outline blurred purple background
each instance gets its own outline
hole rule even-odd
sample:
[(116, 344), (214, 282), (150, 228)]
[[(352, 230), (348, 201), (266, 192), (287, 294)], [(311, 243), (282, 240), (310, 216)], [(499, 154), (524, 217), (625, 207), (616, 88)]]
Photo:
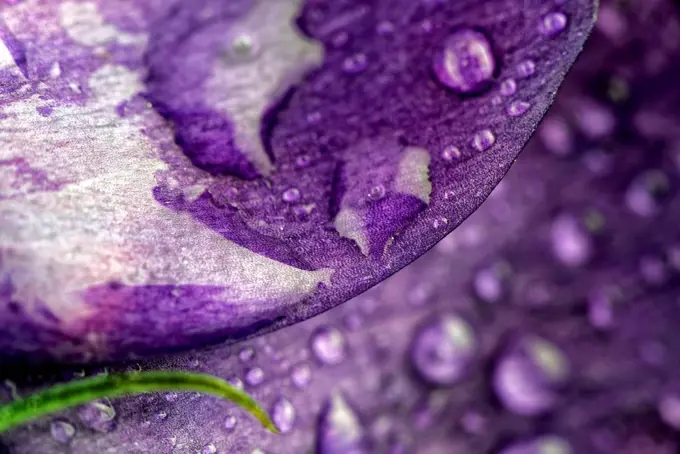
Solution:
[[(211, 348), (125, 366), (131, 368), (180, 367), (230, 377), (268, 406), (283, 435), (266, 434), (244, 412), (209, 397), (185, 394), (152, 395), (87, 406), (15, 431), (2, 438), (10, 453), (118, 453), (413, 454), (464, 453), (547, 454), (579, 453), (668, 454), (680, 452), (680, 209), (678, 186), (680, 171), (680, 7), (668, 0), (608, 1), (602, 3), (595, 31), (540, 128), (511, 171), (480, 209), (421, 259), (363, 295), (313, 319), (237, 345)], [(4, 395), (9, 396), (13, 383), (5, 382)]]

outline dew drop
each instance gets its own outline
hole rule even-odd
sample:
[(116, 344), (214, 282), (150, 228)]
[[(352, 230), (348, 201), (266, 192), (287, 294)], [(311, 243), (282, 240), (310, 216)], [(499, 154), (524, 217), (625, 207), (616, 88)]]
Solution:
[(344, 359), (346, 354), (345, 338), (340, 331), (334, 328), (323, 327), (318, 329), (312, 334), (311, 343), (311, 348), (315, 356), (322, 364), (333, 365), (341, 363)]
[(507, 351), (500, 357), (493, 373), (493, 387), (497, 396), (508, 410), (520, 415), (530, 416), (540, 414), (553, 408), (559, 396), (558, 392), (565, 383), (569, 373), (567, 360), (557, 346), (537, 336), (523, 336)]
[(511, 96), (515, 94), (517, 90), (517, 85), (515, 79), (509, 78), (502, 81), (500, 87), (500, 91), (501, 95), (507, 97)]
[(366, 454), (368, 451), (365, 445), (365, 431), (357, 415), (340, 393), (335, 393), (326, 403), (320, 415), (317, 430), (317, 438), (318, 454)]
[(165, 411), (161, 411), (156, 414), (156, 419), (160, 420), (164, 420), (167, 419), (168, 415), (169, 414)]
[(528, 59), (523, 61), (518, 64), (516, 69), (517, 73), (520, 78), (526, 78), (530, 77), (535, 74), (536, 67), (535, 63), (532, 59)]
[(363, 71), (367, 68), (368, 64), (368, 60), (367, 56), (363, 53), (358, 53), (346, 58), (343, 62), (342, 67), (344, 72), (350, 74), (357, 74)]
[(291, 376), (291, 380), (294, 386), (299, 389), (303, 389), (307, 387), (311, 381), (311, 369), (309, 365), (305, 364), (299, 364), (292, 369)]
[(202, 454), (213, 454), (217, 453), (217, 449), (213, 443), (206, 445), (203, 447)]
[(50, 432), (53, 438), (58, 442), (64, 444), (70, 444), (74, 438), (76, 430), (74, 426), (70, 423), (66, 421), (62, 420), (56, 420), (50, 423)]
[(279, 431), (284, 434), (290, 432), (294, 426), (296, 414), (295, 409), (291, 402), (287, 399), (282, 397), (275, 402), (271, 411), (272, 419)]
[(591, 258), (593, 254), (593, 242), (591, 237), (578, 219), (571, 215), (563, 214), (554, 219), (551, 229), (552, 248), (555, 255), (562, 264), (572, 267), (578, 267), (587, 263)]
[(676, 430), (680, 430), (680, 396), (673, 394), (667, 394), (662, 397), (658, 403), (657, 408), (659, 414), (664, 423)]
[(477, 341), (474, 331), (464, 319), (454, 314), (447, 314), (428, 322), (416, 333), (411, 346), (411, 361), (415, 369), (421, 377), (432, 384), (446, 386), (458, 382), (465, 374), (477, 351)]
[(374, 186), (369, 190), (368, 197), (369, 199), (374, 201), (382, 199), (385, 196), (386, 190), (384, 186), (385, 185), (379, 184), (375, 186)]
[(238, 389), (243, 390), (244, 386), (243, 381), (239, 378), (235, 376), (230, 377), (226, 380), (233, 386)]
[(530, 109), (531, 105), (525, 101), (517, 100), (510, 103), (507, 108), (506, 111), (507, 114), (512, 117), (518, 117), (523, 115)]
[(488, 267), (480, 269), (475, 275), (473, 279), (473, 290), (478, 299), (486, 303), (498, 303), (505, 293), (506, 282), (511, 272), (509, 266), (504, 262), (500, 262)]
[(224, 424), (224, 428), (228, 431), (232, 431), (236, 428), (237, 424), (237, 419), (234, 415), (230, 415), (225, 418)]
[(483, 129), (475, 134), (473, 138), (472, 144), (475, 149), (479, 151), (485, 151), (492, 147), (496, 140), (495, 136), (491, 130), (487, 129)]
[(482, 33), (469, 29), (465, 29), (448, 36), (445, 40), (440, 50), (436, 53), (433, 64), (435, 74), (440, 83), (460, 93), (473, 93), (484, 89), (489, 85), (496, 67), (496, 62), (491, 49), (490, 43)]
[(552, 37), (556, 36), (562, 32), (567, 26), (567, 18), (565, 14), (561, 12), (552, 12), (547, 14), (543, 17), (539, 23), (539, 32), (545, 36)]
[(116, 426), (116, 410), (109, 404), (101, 401), (97, 401), (85, 405), (79, 408), (77, 412), (79, 418), (86, 426), (95, 431), (105, 433), (113, 431)]
[(238, 355), (240, 361), (243, 362), (247, 362), (253, 359), (255, 354), (255, 350), (251, 347), (243, 347), (245, 348), (241, 349)]
[(297, 202), (300, 198), (301, 194), (298, 188), (290, 188), (283, 192), (282, 197), (283, 201), (287, 202), (288, 203), (292, 203)]
[(503, 449), (499, 454), (568, 454), (572, 453), (572, 449), (568, 441), (560, 437), (552, 435), (545, 435), (531, 441), (519, 442), (513, 444)]
[(251, 386), (256, 386), (261, 384), (264, 380), (264, 373), (262, 369), (258, 367), (253, 367), (246, 372), (245, 379), (246, 383)]
[(166, 393), (164, 396), (165, 400), (169, 402), (175, 402), (178, 398), (179, 397), (177, 393), (173, 392), (169, 392), (171, 393)]
[(665, 173), (655, 170), (651, 170), (643, 173), (634, 179), (630, 185), (625, 195), (626, 204), (631, 211), (640, 216), (645, 217), (650, 217), (659, 213), (670, 192), (670, 186), (668, 178)]
[(461, 150), (457, 147), (453, 145), (450, 145), (443, 149), (441, 153), (441, 157), (447, 162), (452, 162), (460, 159), (462, 155)]

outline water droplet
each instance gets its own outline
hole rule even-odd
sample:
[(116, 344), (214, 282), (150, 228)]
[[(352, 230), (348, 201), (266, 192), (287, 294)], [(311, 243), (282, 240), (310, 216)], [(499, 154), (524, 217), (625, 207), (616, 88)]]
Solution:
[(676, 430), (680, 430), (680, 396), (673, 394), (667, 394), (661, 398), (657, 406), (659, 414), (664, 423)]
[(242, 380), (238, 377), (234, 376), (231, 377), (226, 380), (233, 386), (238, 389), (242, 390), (244, 389), (244, 385)]
[(492, 147), (496, 140), (495, 136), (491, 130), (487, 129), (483, 129), (475, 134), (473, 138), (472, 144), (475, 149), (479, 151), (485, 151)]
[(515, 79), (509, 78), (502, 81), (500, 87), (500, 91), (501, 95), (508, 97), (514, 95), (517, 90), (517, 85)]
[(438, 229), (444, 227), (449, 224), (448, 223), (448, 219), (443, 217), (438, 217), (432, 221), (432, 225), (434, 229)]
[(549, 37), (553, 37), (559, 34), (566, 28), (567, 24), (567, 18), (565, 14), (561, 12), (552, 12), (547, 14), (543, 17), (539, 23), (539, 29), (540, 33), (544, 35)]
[(558, 392), (565, 382), (569, 373), (567, 360), (557, 346), (537, 336), (524, 336), (516, 341), (514, 345), (500, 357), (493, 374), (493, 387), (498, 397), (509, 410), (517, 414), (530, 416), (542, 413), (553, 408), (558, 398)]
[(237, 425), (237, 419), (234, 415), (230, 415), (225, 418), (224, 424), (224, 428), (228, 431), (231, 431), (235, 429)]
[(488, 303), (497, 303), (504, 295), (506, 282), (511, 272), (510, 267), (504, 262), (500, 262), (485, 268), (480, 269), (475, 275), (473, 281), (473, 287), (475, 295), (482, 301)]
[(532, 59), (528, 59), (519, 63), (516, 68), (517, 73), (520, 78), (526, 78), (530, 77), (535, 74), (536, 67), (535, 63)]
[(311, 368), (306, 364), (300, 364), (295, 366), (291, 373), (291, 378), (292, 382), (297, 389), (302, 389), (306, 388), (309, 384), (311, 380)]
[(159, 420), (163, 420), (167, 419), (168, 415), (169, 414), (165, 411), (161, 411), (156, 414), (156, 418)]
[(382, 199), (385, 196), (386, 190), (384, 186), (385, 185), (379, 184), (375, 186), (374, 186), (369, 190), (368, 197), (369, 199), (374, 201)]
[(195, 359), (190, 359), (188, 363), (188, 367), (191, 369), (196, 369), (199, 367), (200, 363), (198, 359), (194, 358)]
[(559, 156), (564, 156), (568, 155), (572, 152), (574, 147), (570, 128), (566, 121), (562, 118), (554, 116), (548, 116), (542, 123), (539, 129), (539, 134), (546, 148), (552, 153)]
[(238, 355), (240, 361), (243, 362), (247, 362), (253, 359), (255, 355), (255, 350), (251, 347), (243, 347), (245, 348), (241, 349)]
[(660, 286), (667, 282), (670, 276), (667, 266), (660, 257), (650, 255), (646, 255), (640, 259), (639, 266), (640, 273), (644, 281), (648, 284), (654, 286)]
[(228, 49), (227, 49), (225, 57), (227, 61), (236, 62), (241, 62), (250, 61), (258, 55), (259, 49), (254, 40), (253, 37), (245, 33), (240, 33), (233, 36)]
[(568, 454), (572, 453), (572, 449), (568, 441), (560, 437), (552, 435), (546, 435), (527, 442), (517, 442), (503, 449), (500, 454)]
[(389, 35), (393, 33), (395, 28), (393, 24), (391, 22), (387, 21), (382, 21), (378, 24), (377, 28), (377, 32), (379, 35), (384, 36)]
[(588, 296), (588, 319), (590, 323), (594, 328), (602, 330), (608, 329), (612, 327), (614, 323), (615, 307), (619, 302), (620, 296), (615, 288), (606, 287), (593, 290)]
[(368, 452), (365, 446), (365, 431), (358, 417), (340, 393), (335, 393), (326, 403), (320, 415), (319, 422), (317, 428), (317, 438), (318, 454), (365, 454)]
[(563, 214), (554, 219), (551, 229), (552, 246), (553, 252), (560, 262), (571, 267), (576, 267), (584, 265), (591, 259), (593, 252), (593, 242), (591, 237), (578, 219), (571, 215)]
[(670, 192), (670, 185), (669, 180), (665, 173), (655, 170), (651, 170), (643, 173), (634, 179), (627, 191), (625, 195), (626, 203), (629, 209), (638, 215), (644, 217), (650, 217), (659, 213)]
[(457, 32), (447, 37), (444, 42), (441, 49), (436, 54), (434, 60), (434, 71), (438, 80), (447, 87), (461, 93), (472, 93), (480, 91), (489, 85), (496, 67), (496, 62), (489, 42), (483, 34), (477, 31), (466, 29)]
[(301, 194), (298, 188), (290, 188), (283, 192), (282, 197), (283, 201), (287, 202), (288, 203), (292, 203), (297, 202), (300, 198)]
[(105, 433), (113, 431), (116, 426), (116, 413), (114, 408), (108, 403), (97, 401), (85, 405), (79, 408), (77, 412), (80, 419), (86, 426), (93, 430)]
[(318, 329), (313, 333), (311, 343), (311, 348), (316, 358), (323, 364), (332, 365), (338, 364), (344, 360), (346, 353), (345, 339), (341, 332), (335, 328), (323, 327)]
[(462, 155), (461, 150), (457, 147), (453, 145), (449, 145), (441, 151), (441, 156), (445, 161), (450, 162), (455, 161), (460, 159)]
[(431, 321), (418, 330), (412, 343), (411, 350), (411, 360), (415, 369), (423, 379), (433, 384), (446, 386), (454, 384), (464, 376), (477, 351), (477, 342), (474, 331), (465, 320), (455, 314), (447, 314)]
[(292, 430), (295, 420), (296, 415), (294, 406), (292, 404), (288, 399), (281, 397), (275, 403), (271, 411), (272, 419), (277, 428), (284, 434), (289, 432)]
[(171, 393), (166, 393), (164, 396), (165, 400), (169, 402), (175, 402), (178, 398), (179, 397), (177, 393), (173, 392), (169, 392)]
[(217, 449), (214, 444), (211, 443), (203, 447), (202, 454), (213, 454), (217, 453)]
[(251, 386), (256, 386), (260, 384), (264, 381), (264, 373), (262, 369), (258, 367), (250, 368), (246, 373), (245, 378), (246, 383)]
[(507, 108), (506, 111), (507, 114), (512, 117), (518, 117), (524, 115), (528, 111), (531, 106), (531, 104), (525, 101), (517, 100), (510, 103)]
[(368, 64), (368, 59), (366, 55), (362, 53), (358, 53), (346, 58), (343, 62), (342, 67), (344, 72), (350, 74), (355, 74), (359, 73), (363, 71), (367, 68)]
[(332, 37), (331, 42), (332, 46), (335, 48), (340, 48), (344, 46), (349, 40), (349, 36), (347, 32), (343, 31), (337, 33)]
[(74, 437), (76, 431), (74, 426), (68, 422), (63, 420), (56, 420), (50, 423), (50, 432), (53, 438), (58, 442), (64, 444), (70, 444)]

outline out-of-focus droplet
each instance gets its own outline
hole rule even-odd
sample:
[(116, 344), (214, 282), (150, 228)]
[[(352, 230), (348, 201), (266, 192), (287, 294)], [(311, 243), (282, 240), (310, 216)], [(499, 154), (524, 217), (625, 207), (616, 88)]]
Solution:
[(658, 413), (665, 424), (674, 429), (680, 431), (680, 395), (674, 394), (665, 394), (659, 401), (657, 407)]
[(531, 335), (526, 335), (519, 338), (512, 347), (501, 355), (493, 373), (493, 386), (496, 394), (507, 409), (517, 414), (529, 416), (540, 414), (553, 408), (559, 396), (559, 392), (566, 382), (569, 374), (569, 366), (567, 360), (557, 346), (539, 337)]
[(612, 328), (615, 322), (615, 317), (616, 307), (620, 302), (620, 293), (615, 288), (609, 287), (594, 289), (588, 296), (588, 320), (593, 327), (600, 330), (606, 330)]
[(253, 367), (248, 370), (245, 375), (245, 382), (250, 386), (256, 386), (261, 384), (264, 380), (264, 374), (263, 370), (259, 367)]
[(346, 58), (343, 62), (342, 67), (344, 72), (350, 74), (357, 74), (364, 71), (368, 65), (368, 57), (363, 53), (358, 53), (353, 55)]
[(561, 437), (550, 435), (545, 435), (530, 441), (522, 442), (518, 442), (504, 448), (500, 454), (571, 454), (573, 451), (568, 441)]
[(546, 36), (551, 37), (557, 36), (559, 34), (566, 28), (567, 24), (567, 17), (564, 13), (560, 12), (551, 12), (542, 17), (539, 23), (539, 29), (540, 33)]
[(225, 418), (224, 424), (224, 428), (228, 431), (232, 431), (236, 428), (237, 424), (237, 419), (234, 415), (230, 415)]
[(482, 90), (488, 86), (496, 68), (496, 61), (487, 38), (481, 32), (469, 29), (465, 29), (454, 33), (445, 39), (440, 50), (436, 53), (433, 64), (435, 74), (440, 83), (460, 93), (473, 93)]
[(282, 434), (290, 432), (294, 425), (296, 415), (295, 408), (289, 400), (283, 397), (277, 399), (272, 408), (271, 413), (273, 422)]
[(321, 327), (312, 334), (311, 341), (311, 348), (316, 358), (322, 363), (328, 365), (333, 365), (341, 363), (345, 359), (346, 351), (345, 340), (343, 334), (335, 328), (329, 327)]
[(479, 151), (485, 151), (492, 147), (495, 144), (496, 138), (492, 131), (489, 129), (484, 129), (477, 132), (473, 137), (472, 144), (475, 149)]
[(636, 214), (643, 217), (650, 217), (656, 215), (661, 211), (670, 191), (670, 183), (666, 174), (658, 170), (650, 170), (643, 173), (634, 179), (626, 192), (625, 197), (626, 204), (629, 209)]
[(311, 380), (311, 369), (309, 365), (304, 363), (298, 365), (294, 367), (291, 373), (291, 380), (295, 387), (299, 389), (303, 389), (307, 387)]
[(342, 394), (336, 392), (326, 403), (320, 415), (317, 430), (317, 454), (367, 454), (368, 451), (365, 445), (365, 430), (357, 415), (346, 401)]
[(51, 422), (50, 427), (50, 432), (53, 438), (58, 442), (64, 444), (70, 444), (75, 436), (76, 430), (74, 426), (70, 423), (66, 421), (62, 420), (56, 420)]
[(573, 149), (573, 138), (572, 133), (566, 121), (562, 118), (554, 116), (547, 116), (542, 123), (539, 129), (539, 134), (546, 148), (552, 153), (559, 156), (566, 156), (572, 153)]
[(116, 427), (116, 411), (110, 404), (102, 401), (97, 401), (85, 405), (79, 408), (77, 412), (80, 419), (86, 426), (95, 431), (105, 433), (113, 431)]
[(511, 273), (511, 270), (508, 264), (504, 262), (499, 262), (487, 267), (480, 269), (475, 275), (473, 279), (473, 289), (476, 296), (482, 301), (488, 303), (496, 303), (504, 296), (506, 283)]
[(416, 332), (411, 347), (411, 361), (414, 368), (422, 378), (433, 384), (445, 386), (454, 384), (464, 377), (477, 352), (477, 342), (475, 334), (471, 326), (460, 316), (453, 314), (447, 314), (430, 321)]
[(241, 349), (238, 355), (240, 361), (243, 362), (247, 362), (253, 359), (255, 355), (255, 350), (251, 347), (243, 347), (245, 348)]
[(553, 222), (551, 229), (551, 240), (553, 252), (560, 262), (571, 267), (576, 267), (585, 265), (592, 258), (594, 245), (591, 237), (588, 232), (577, 218), (569, 214), (561, 214)]

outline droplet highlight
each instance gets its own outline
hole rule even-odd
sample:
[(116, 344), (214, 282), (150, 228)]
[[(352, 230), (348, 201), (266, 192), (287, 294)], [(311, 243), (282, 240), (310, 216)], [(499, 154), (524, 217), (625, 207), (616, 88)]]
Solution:
[(284, 434), (290, 432), (294, 425), (296, 414), (295, 409), (291, 402), (287, 399), (282, 397), (275, 402), (271, 411), (272, 420), (281, 433)]
[(472, 144), (475, 149), (480, 152), (485, 151), (489, 149), (494, 145), (496, 140), (495, 136), (491, 130), (487, 129), (483, 129), (475, 134), (473, 138)]
[(552, 12), (545, 15), (541, 20), (539, 24), (539, 32), (545, 36), (550, 37), (556, 36), (562, 32), (567, 26), (567, 17), (564, 13), (560, 12)]
[(358, 417), (340, 393), (335, 393), (326, 403), (320, 415), (317, 430), (317, 450), (318, 454), (367, 454), (368, 451), (365, 445), (365, 430)]
[(334, 365), (340, 363), (345, 359), (346, 351), (345, 339), (342, 333), (338, 329), (329, 327), (323, 327), (316, 330), (313, 334), (311, 340), (311, 349), (318, 361), (327, 365)]

